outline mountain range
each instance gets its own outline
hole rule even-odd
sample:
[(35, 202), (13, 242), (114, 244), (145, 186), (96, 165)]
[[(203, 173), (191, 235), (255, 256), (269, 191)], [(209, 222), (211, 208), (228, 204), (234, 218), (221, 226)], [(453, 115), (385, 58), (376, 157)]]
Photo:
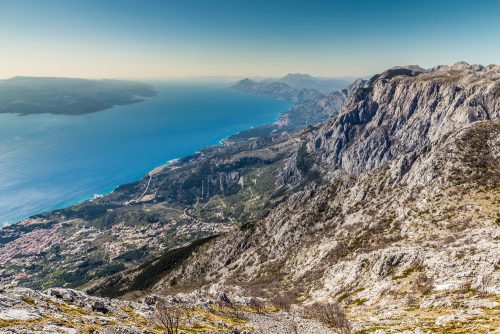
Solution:
[(164, 305), (176, 305), (183, 332), (222, 333), (494, 333), (500, 325), (500, 65), (471, 65), (464, 62), (426, 69), (417, 66), (395, 67), (327, 95), (311, 87), (298, 88), (284, 82), (256, 82), (245, 78), (231, 89), (292, 100), (295, 105), (275, 124), (235, 135), (223, 143), (151, 171), (143, 180), (120, 187), (110, 194), (76, 206), (32, 217), (0, 231), (0, 277), (4, 285), (0, 309), (0, 328), (14, 332), (70, 332), (141, 333), (162, 330), (154, 321)]
[(324, 78), (314, 77), (308, 74), (296, 73), (290, 73), (285, 76), (281, 78), (270, 78), (262, 80), (261, 82), (277, 82), (284, 83), (292, 87), (296, 88), (309, 89), (313, 89), (318, 91), (323, 94), (328, 94), (334, 91), (340, 91), (347, 88), (355, 79), (351, 78)]

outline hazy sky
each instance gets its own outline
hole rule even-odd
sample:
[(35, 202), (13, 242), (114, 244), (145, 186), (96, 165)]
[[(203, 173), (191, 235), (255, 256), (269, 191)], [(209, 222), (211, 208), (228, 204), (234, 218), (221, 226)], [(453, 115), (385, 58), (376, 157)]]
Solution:
[(251, 76), (275, 76), (293, 72), (303, 72), (326, 76), (340, 76), (373, 74), (394, 65), (417, 64), (427, 67), (464, 60), (473, 63), (500, 63), (500, 0), (455, 1), (423, 0), (375, 1), (344, 1), (200, 0), (159, 1), (97, 0), (0, 0), (0, 78), (18, 75), (126, 78), (162, 78), (188, 76), (213, 76), (228, 75)]

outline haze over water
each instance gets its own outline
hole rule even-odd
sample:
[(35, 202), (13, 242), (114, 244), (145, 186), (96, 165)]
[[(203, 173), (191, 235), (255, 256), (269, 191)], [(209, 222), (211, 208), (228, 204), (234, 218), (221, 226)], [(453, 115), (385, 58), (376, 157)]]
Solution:
[(37, 213), (67, 206), (91, 198), (96, 194), (108, 193), (121, 184), (138, 180), (154, 167), (165, 163), (169, 160), (190, 154), (206, 146), (216, 144), (223, 138), (248, 128), (273, 122), (280, 114), (288, 109), (290, 103), (231, 91), (221, 84), (170, 83), (154, 84), (160, 95), (141, 103), (117, 107), (101, 112), (79, 116), (53, 115), (33, 115), (22, 117), (11, 114), (0, 114), (0, 227)]

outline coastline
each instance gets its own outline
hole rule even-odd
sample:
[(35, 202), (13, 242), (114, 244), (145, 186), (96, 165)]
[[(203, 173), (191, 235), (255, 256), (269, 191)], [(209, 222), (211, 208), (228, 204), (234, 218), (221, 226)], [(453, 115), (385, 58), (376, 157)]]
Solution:
[[(119, 187), (130, 184), (134, 184), (161, 172), (170, 166), (174, 165), (184, 158), (195, 155), (206, 149), (231, 144), (231, 138), (235, 138), (239, 135), (248, 131), (256, 129), (268, 127), (274, 125), (281, 117), (289, 112), (294, 105), (291, 100), (290, 103), (285, 110), (284, 110), (277, 115), (272, 122), (267, 123), (260, 125), (247, 128), (222, 137), (212, 144), (208, 144), (192, 152), (167, 160), (165, 164), (160, 164), (130, 181), (118, 184), (107, 190), (95, 192), (77, 200), (69, 200), (60, 204), (55, 205), (34, 214), (30, 214), (14, 221), (7, 221), (1, 224), (0, 225), (0, 230), (6, 227), (22, 223), (31, 219), (36, 219), (40, 216), (51, 212), (61, 210), (80, 205), (86, 202), (93, 202), (93, 201), (113, 194)], [(224, 89), (231, 92), (244, 93), (242, 92), (231, 90), (228, 86)], [(270, 99), (279, 101), (283, 101), (285, 100), (272, 97), (266, 97)], [(110, 111), (122, 106), (119, 105), (109, 108)], [(152, 99), (148, 98), (140, 102), (141, 103)], [(259, 97), (258, 95), (247, 93), (246, 94)]]

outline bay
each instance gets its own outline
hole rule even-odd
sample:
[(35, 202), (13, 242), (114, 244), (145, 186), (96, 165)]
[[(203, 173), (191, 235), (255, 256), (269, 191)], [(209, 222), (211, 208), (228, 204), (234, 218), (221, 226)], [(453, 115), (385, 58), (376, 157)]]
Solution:
[(45, 114), (41, 115), (20, 116), (12, 114), (0, 114), (0, 227), (38, 213), (64, 207), (92, 198), (96, 194), (108, 193), (119, 185), (140, 179), (152, 169), (172, 159), (191, 154), (206, 146), (216, 144), (230, 135), (249, 128), (273, 122), (278, 116), (290, 107), (288, 102), (231, 91), (223, 84), (215, 83), (163, 82), (154, 83), (158, 96), (136, 104), (121, 106), (97, 113), (75, 116)]

